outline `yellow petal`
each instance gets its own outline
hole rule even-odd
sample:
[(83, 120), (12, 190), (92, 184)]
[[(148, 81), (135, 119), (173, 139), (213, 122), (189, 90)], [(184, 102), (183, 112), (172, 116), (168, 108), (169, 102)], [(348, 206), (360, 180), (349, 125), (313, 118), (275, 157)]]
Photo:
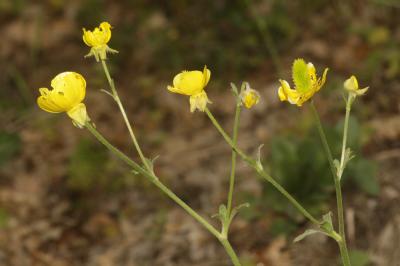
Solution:
[(322, 78), (319, 83), (319, 87), (318, 90), (325, 84), (326, 80), (327, 73), (329, 69), (330, 68), (325, 68), (325, 70), (324, 70)]
[(86, 86), (86, 82), (84, 78), (79, 74), (74, 72), (64, 72), (57, 75), (51, 82), (52, 90), (48, 90), (47, 88), (40, 88), (39, 91), (41, 95), (38, 97), (37, 102), (40, 108), (48, 112), (54, 113), (65, 112), (70, 110), (82, 102), (85, 96)]
[[(246, 87), (246, 88), (242, 93), (240, 96), (242, 102), (247, 109), (249, 109), (253, 106), (259, 102), (260, 97), (259, 93), (255, 90), (248, 87)], [(278, 92), (279, 94), (279, 89)]]
[(203, 71), (204, 83), (203, 87), (205, 87), (208, 83), (210, 79), (211, 73), (209, 69), (208, 70), (206, 66), (205, 66)]
[(102, 40), (104, 44), (108, 43), (111, 38), (111, 25), (107, 22), (103, 22), (100, 25), (101, 30), (102, 28), (102, 34), (103, 40)]
[(81, 102), (84, 99), (86, 90), (86, 82), (82, 75), (75, 72), (63, 72), (58, 75), (52, 80), (51, 85), (53, 88), (52, 96), (55, 101), (61, 101), (68, 105), (72, 105), (69, 109)]
[(198, 94), (203, 91), (204, 85), (204, 77), (203, 72), (199, 71), (184, 71), (174, 77), (173, 83), (174, 87), (178, 90), (175, 92), (182, 94), (190, 96), (193, 95)]
[(45, 111), (51, 113), (57, 113), (64, 112), (65, 110), (65, 109), (59, 106), (52, 101), (49, 97), (43, 96), (39, 96), (37, 99), (37, 103), (40, 108)]
[(311, 80), (311, 84), (312, 83), (317, 81), (316, 73), (316, 70), (314, 66), (310, 61), (307, 65), (308, 74), (309, 74)]
[(288, 82), (284, 80), (279, 80), (281, 84), (281, 86), (278, 91), (278, 94), (282, 102), (283, 101), (287, 100), (289, 103), (293, 104), (297, 104), (299, 100), (300, 96), (299, 92), (290, 88), (290, 86)]
[(287, 97), (286, 94), (285, 94), (283, 89), (281, 85), (278, 90), (278, 95), (280, 100), (283, 101), (287, 101)]

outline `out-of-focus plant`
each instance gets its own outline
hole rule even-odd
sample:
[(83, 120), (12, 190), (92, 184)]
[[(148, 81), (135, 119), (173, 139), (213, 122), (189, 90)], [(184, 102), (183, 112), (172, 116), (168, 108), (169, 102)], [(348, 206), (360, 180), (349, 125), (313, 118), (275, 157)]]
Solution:
[[(272, 173), (280, 183), (314, 215), (320, 215), (327, 210), (326, 200), (329, 198), (334, 189), (331, 179), (330, 173), (326, 171), (329, 166), (324, 153), (319, 146), (315, 145), (315, 141), (318, 137), (318, 133), (311, 129), (307, 129), (306, 134), (298, 134), (290, 133), (278, 136), (272, 139), (269, 152), (270, 156), (266, 161), (269, 165)], [(347, 183), (353, 183), (359, 188), (370, 195), (377, 195), (379, 188), (377, 181), (375, 177), (377, 166), (373, 161), (361, 156), (362, 139), (363, 138), (361, 126), (355, 117), (350, 117), (349, 141), (349, 145), (355, 153), (359, 155), (354, 158), (344, 174), (343, 180)], [(286, 213), (294, 219), (299, 218), (297, 211), (289, 204), (285, 201), (282, 201), (282, 196), (269, 186), (265, 186), (264, 200), (263, 203), (278, 211)], [(343, 132), (343, 120), (340, 120), (335, 127), (324, 126), (326, 135), (331, 146), (334, 154), (340, 154), (341, 142), (341, 132)]]
[(14, 133), (9, 133), (4, 131), (0, 131), (0, 166), (6, 162), (14, 156), (20, 149), (21, 145), (19, 135)]
[[(71, 156), (68, 169), (69, 171), (68, 177), (67, 184), (72, 190), (83, 191), (91, 189), (97, 185), (101, 185), (106, 173), (105, 168), (108, 159), (107, 152), (100, 146), (95, 144), (88, 140), (84, 139), (77, 144), (76, 148)], [(92, 175), (92, 173), (96, 173), (96, 175)]]
[[(295, 88), (291, 89), (288, 82), (280, 79), (281, 85), (277, 92), (281, 101), (286, 101), (299, 107), (309, 102), (317, 122), (317, 126), (329, 164), (337, 197), (338, 233), (332, 221), (332, 214), (328, 212), (319, 219), (294, 197), (299, 196), (294, 187), (290, 187), (290, 183), (283, 184), (289, 186), (288, 190), (267, 172), (262, 164), (261, 153), (262, 144), (258, 150), (258, 155), (255, 159), (248, 155), (237, 146), (240, 117), (243, 105), (249, 110), (260, 101), (260, 94), (250, 86), (248, 82), (243, 82), (239, 90), (232, 82), (232, 91), (235, 98), (235, 111), (233, 131), (231, 136), (225, 132), (208, 107), (212, 103), (208, 98), (205, 88), (211, 79), (211, 71), (206, 67), (201, 71), (197, 70), (180, 72), (173, 78), (172, 85), (167, 87), (170, 92), (182, 94), (189, 97), (190, 112), (198, 111), (206, 114), (212, 123), (227, 143), (232, 148), (231, 157), (231, 169), (229, 179), (229, 188), (226, 204), (220, 204), (218, 213), (213, 216), (220, 220), (221, 226), (219, 230), (170, 190), (160, 179), (154, 169), (155, 158), (151, 159), (145, 156), (134, 133), (132, 125), (126, 112), (108, 68), (107, 61), (107, 53), (118, 53), (108, 46), (111, 36), (111, 25), (105, 21), (92, 31), (83, 29), (83, 39), (86, 45), (90, 47), (90, 53), (86, 56), (94, 56), (97, 62), (101, 64), (110, 88), (110, 90), (101, 90), (112, 98), (118, 106), (134, 146), (141, 162), (137, 163), (111, 144), (96, 128), (89, 116), (84, 101), (86, 94), (86, 81), (81, 74), (69, 71), (58, 74), (51, 82), (52, 89), (44, 88), (39, 89), (40, 95), (37, 100), (39, 107), (50, 113), (66, 113), (77, 128), (86, 129), (113, 154), (123, 161), (131, 168), (133, 173), (146, 178), (198, 222), (222, 244), (234, 265), (239, 266), (241, 263), (228, 238), (230, 226), (235, 216), (241, 208), (248, 206), (247, 202), (236, 207), (233, 202), (237, 156), (241, 157), (262, 178), (268, 182), (279, 192), (306, 218), (314, 225), (313, 229), (308, 229), (293, 241), (297, 242), (311, 234), (320, 233), (326, 235), (336, 241), (339, 247), (342, 261), (345, 266), (351, 265), (346, 243), (344, 224), (343, 202), (341, 192), (341, 183), (345, 168), (350, 160), (354, 157), (352, 151), (348, 148), (350, 113), (351, 107), (356, 98), (365, 94), (368, 88), (359, 88), (357, 79), (353, 76), (344, 82), (344, 87), (347, 94), (346, 103), (346, 113), (343, 128), (343, 137), (341, 147), (340, 159), (334, 159), (327, 137), (320, 121), (318, 113), (311, 99), (324, 85), (327, 72), (326, 68), (321, 77), (317, 78), (315, 66), (311, 63), (307, 63), (302, 59), (295, 60), (293, 66), (293, 79)], [(284, 161), (287, 169), (298, 165), (297, 157), (306, 155), (322, 161), (321, 156), (315, 157), (316, 150), (311, 150), (301, 146), (302, 154), (291, 146), (279, 146), (275, 149), (283, 150), (280, 161)], [(302, 176), (297, 173), (303, 171), (302, 167), (310, 167), (301, 163), (301, 168), (291, 170), (289, 174), (300, 180)], [(313, 169), (312, 174), (328, 173), (325, 166), (325, 171), (318, 169)], [(85, 159), (78, 152), (75, 159), (84, 163)], [(303, 146), (313, 146), (312, 141), (306, 141)], [(100, 155), (95, 158), (100, 163), (105, 158)], [(76, 161), (72, 166), (72, 171), (76, 166)], [(306, 191), (314, 191), (308, 186)], [(325, 199), (316, 197), (319, 202)], [(93, 171), (89, 165), (88, 171)], [(285, 173), (280, 173), (285, 178)]]

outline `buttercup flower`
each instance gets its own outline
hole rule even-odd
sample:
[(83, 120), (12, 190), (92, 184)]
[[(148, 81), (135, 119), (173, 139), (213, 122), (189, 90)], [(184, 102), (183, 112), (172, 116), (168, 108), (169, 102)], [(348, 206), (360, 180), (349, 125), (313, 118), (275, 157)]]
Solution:
[(351, 94), (355, 96), (361, 96), (365, 94), (369, 88), (370, 87), (366, 87), (362, 89), (359, 89), (359, 87), (357, 79), (353, 74), (351, 77), (344, 82), (344, 88)]
[(319, 91), (324, 84), (326, 80), (326, 76), (328, 69), (327, 67), (323, 73), (322, 78), (317, 77), (315, 68), (311, 62), (307, 63), (302, 59), (296, 59), (293, 64), (292, 72), (295, 89), (291, 89), (289, 83), (284, 80), (279, 80), (281, 84), (278, 90), (278, 94), (281, 101), (287, 101), (298, 106), (302, 106), (302, 104), (311, 98), (315, 93)]
[(83, 128), (86, 122), (90, 121), (86, 111), (86, 107), (84, 103), (81, 102), (85, 99), (86, 86), (86, 82), (82, 75), (75, 72), (64, 72), (57, 75), (51, 82), (52, 91), (46, 88), (40, 88), (39, 91), (41, 95), (37, 98), (37, 103), (39, 107), (45, 111), (52, 113), (57, 113), (66, 112), (68, 116), (72, 119), (74, 125), (80, 128)]
[(97, 27), (92, 31), (88, 31), (83, 27), (83, 40), (87, 46), (91, 47), (90, 53), (84, 57), (94, 56), (96, 59), (96, 61), (103, 60), (105, 60), (107, 52), (114, 53), (118, 53), (118, 51), (110, 48), (107, 44), (111, 38), (111, 25), (107, 22), (102, 22), (99, 27)]
[(240, 96), (239, 96), (241, 100), (245, 107), (249, 109), (253, 106), (259, 102), (260, 97), (259, 92), (251, 88), (250, 87), (248, 83), (246, 83), (246, 85), (245, 89), (241, 92)]
[(204, 90), (210, 79), (211, 73), (209, 69), (205, 66), (203, 72), (197, 70), (193, 71), (183, 71), (175, 76), (173, 80), (173, 86), (168, 86), (167, 89), (172, 92), (185, 95), (190, 96), (189, 103), (190, 101), (190, 111), (193, 112), (197, 109), (204, 112), (206, 107), (207, 103), (211, 103), (208, 98), (206, 93)]

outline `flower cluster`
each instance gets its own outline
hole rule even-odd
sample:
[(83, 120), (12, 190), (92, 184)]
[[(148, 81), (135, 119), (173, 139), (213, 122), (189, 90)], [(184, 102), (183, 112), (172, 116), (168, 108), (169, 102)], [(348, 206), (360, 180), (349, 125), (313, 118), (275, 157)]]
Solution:
[[(37, 100), (39, 107), (47, 112), (54, 113), (66, 112), (76, 126), (83, 127), (89, 120), (84, 103), (81, 102), (85, 99), (86, 82), (82, 75), (75, 72), (63, 72), (56, 76), (51, 83), (52, 90), (45, 88), (39, 88), (40, 94)], [(289, 83), (285, 80), (279, 80), (281, 84), (278, 90), (278, 95), (281, 101), (287, 101), (298, 106), (302, 106), (307, 101), (316, 93), (321, 89), (325, 82), (328, 69), (326, 67), (320, 79), (316, 74), (316, 70), (314, 66), (311, 62), (307, 63), (302, 59), (296, 59), (293, 64), (292, 71), (293, 82), (295, 87), (291, 89)], [(196, 70), (192, 71), (183, 71), (174, 77), (172, 86), (167, 86), (167, 89), (171, 92), (189, 96), (190, 109), (191, 113), (197, 110), (204, 112), (211, 101), (208, 98), (205, 88), (210, 80), (211, 72), (205, 65), (203, 71)], [(91, 32), (83, 28), (83, 42), (91, 48), (90, 53), (86, 56), (94, 56), (97, 61), (106, 59), (106, 54), (109, 52), (114, 53), (118, 51), (112, 49), (107, 45), (111, 38), (111, 25), (107, 22), (103, 22)], [(237, 95), (242, 104), (249, 109), (258, 103), (261, 95), (255, 90), (250, 87), (248, 83), (244, 83), (241, 92)], [(356, 76), (352, 76), (344, 82), (345, 89), (354, 97), (364, 95), (368, 89), (367, 87), (360, 90)]]

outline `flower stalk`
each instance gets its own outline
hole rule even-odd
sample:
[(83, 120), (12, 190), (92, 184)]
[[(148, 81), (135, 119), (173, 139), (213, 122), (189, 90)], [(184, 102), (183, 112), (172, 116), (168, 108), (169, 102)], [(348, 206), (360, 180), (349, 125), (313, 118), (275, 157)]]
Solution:
[(316, 219), (294, 198), (274, 179), (266, 172), (258, 162), (247, 155), (241, 150), (237, 147), (233, 141), (224, 130), (208, 108), (206, 108), (205, 111), (207, 115), (213, 124), (225, 140), (240, 157), (251, 167), (264, 179), (270, 183), (283, 195), (308, 219), (313, 223), (319, 227), (322, 223)]
[(147, 170), (152, 172), (153, 171), (142, 151), (136, 137), (134, 133), (130, 122), (128, 118), (124, 107), (120, 99), (113, 80), (110, 75), (106, 61), (102, 59), (101, 62), (103, 69), (110, 87), (113, 98), (117, 104), (123, 117), (125, 123), (133, 143), (136, 149), (143, 164)]
[(147, 178), (172, 200), (176, 203), (181, 207), (207, 230), (220, 241), (235, 266), (239, 266), (241, 265), (237, 256), (227, 238), (223, 237), (221, 233), (216, 229), (206, 220), (182, 200), (178, 196), (162, 183), (156, 175), (151, 171), (147, 170), (132, 160), (103, 137), (89, 121), (85, 126), (93, 136), (116, 156), (136, 171), (141, 174)]
[(339, 169), (336, 169), (331, 151), (327, 141), (326, 135), (323, 129), (321, 121), (317, 109), (312, 101), (310, 105), (316, 121), (319, 134), (327, 157), (329, 162), (331, 172), (332, 172), (336, 194), (338, 220), (339, 234), (341, 238), (340, 241), (337, 241), (340, 251), (342, 262), (344, 266), (349, 266), (351, 265), (346, 242), (344, 215), (343, 201), (341, 187), (340, 179), (344, 169), (345, 165), (345, 157), (347, 136), (348, 130), (349, 118), (351, 106), (353, 100), (350, 94), (349, 95), (346, 106), (346, 112), (344, 130), (343, 139), (341, 160)]
[[(236, 151), (232, 148), (231, 163), (231, 169), (229, 183), (229, 188), (227, 204), (227, 211), (229, 217), (231, 215), (232, 207), (233, 196), (235, 181), (235, 175), (236, 167), (237, 155)], [(233, 129), (233, 140), (232, 140), (235, 147), (237, 145), (238, 133), (239, 124), (240, 120), (241, 109), (241, 105), (240, 101), (237, 100), (235, 112), (234, 124)]]
[[(241, 265), (237, 256), (227, 238), (225, 237), (219, 232), (209, 223), (195, 211), (191, 208), (163, 184), (158, 179), (143, 153), (136, 138), (128, 118), (126, 114), (125, 109), (120, 99), (113, 80), (110, 74), (105, 60), (101, 60), (102, 66), (110, 87), (113, 98), (117, 103), (135, 147), (141, 159), (145, 169), (141, 168), (139, 165), (135, 168), (132, 164), (132, 160), (127, 161), (116, 154), (118, 156), (140, 173), (148, 177), (153, 184), (155, 185), (180, 206), (190, 215), (194, 218), (219, 240), (225, 249), (235, 266), (239, 266)], [(232, 202), (233, 189), (234, 183), (234, 169), (233, 171), (233, 179), (231, 176), (230, 192), (230, 196), (228, 202)], [(92, 134), (96, 133), (92, 127), (89, 129)], [(98, 140), (104, 144), (104, 138), (102, 138), (103, 141)], [(106, 144), (106, 147), (110, 148)], [(140, 169), (136, 168), (140, 167)]]

